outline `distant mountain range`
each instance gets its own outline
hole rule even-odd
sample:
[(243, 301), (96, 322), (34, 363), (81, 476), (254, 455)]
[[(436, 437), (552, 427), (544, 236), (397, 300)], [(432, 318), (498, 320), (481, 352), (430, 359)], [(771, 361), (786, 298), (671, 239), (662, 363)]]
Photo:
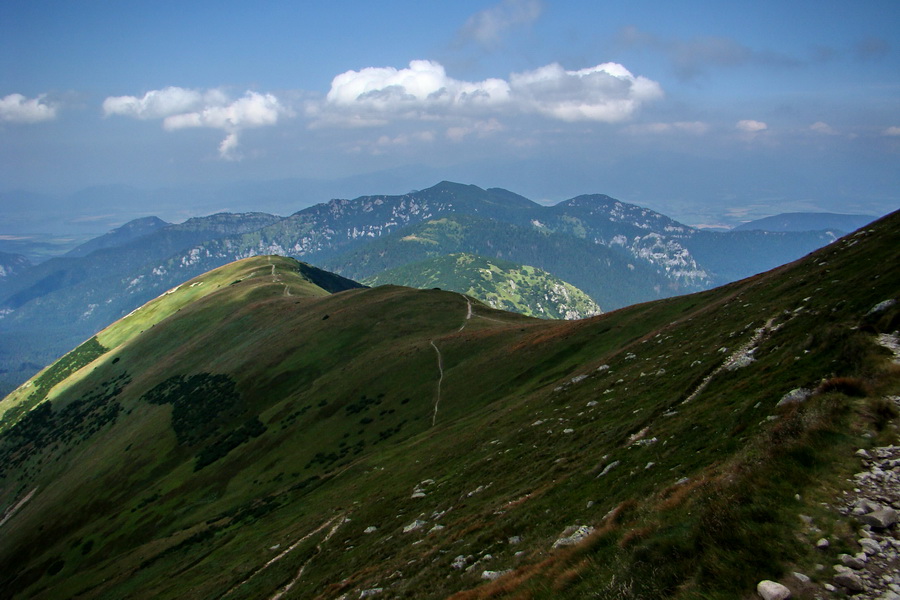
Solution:
[(875, 217), (865, 215), (825, 213), (785, 213), (763, 218), (748, 222), (735, 227), (731, 231), (750, 231), (759, 230), (773, 232), (797, 232), (830, 230), (845, 233), (849, 233), (873, 221)]
[(694, 229), (650, 210), (601, 195), (584, 195), (547, 207), (506, 190), (443, 182), (430, 188), (395, 196), (363, 196), (354, 200), (338, 199), (312, 206), (287, 217), (258, 213), (226, 213), (194, 218), (174, 226), (154, 218), (136, 220), (70, 251), (66, 256), (45, 261), (0, 282), (0, 392), (31, 376), (35, 365), (45, 365), (104, 326), (160, 294), (201, 273), (241, 258), (272, 254), (298, 258), (356, 280), (374, 277), (387, 270), (453, 253), (466, 253), (540, 269), (585, 292), (605, 311), (640, 302), (698, 291), (746, 277), (795, 259), (835, 239), (835, 234), (826, 231), (774, 233), (758, 231), (715, 233)]
[[(262, 252), (183, 280), (90, 336), (0, 402), (0, 597), (22, 599), (319, 599), (726, 599), (755, 597), (760, 581), (779, 580), (798, 598), (839, 597), (864, 587), (866, 598), (889, 598), (896, 561), (896, 478), (900, 377), (897, 334), (900, 316), (900, 213), (893, 214), (792, 263), (711, 290), (646, 302), (578, 321), (536, 319), (498, 309), (454, 291), (384, 285), (372, 288), (294, 259), (264, 253), (271, 243), (333, 260), (394, 237), (397, 245), (372, 248), (370, 266), (385, 248), (394, 262), (404, 243), (417, 250), (474, 239), (483, 247), (522, 254), (542, 236), (572, 261), (623, 263), (684, 289), (722, 276), (705, 257), (713, 253), (762, 253), (765, 261), (811, 237), (750, 232), (710, 237), (604, 197), (587, 197), (563, 208), (535, 210), (511, 195), (464, 188), (473, 216), (449, 212), (467, 203), (447, 184), (421, 195), (339, 202), (282, 220), (263, 215), (218, 215), (62, 260), (18, 292), (10, 323), (21, 310), (51, 322), (62, 321), (63, 297), (133, 277), (139, 293), (108, 296), (86, 319), (150, 292), (149, 281), (170, 281), (227, 252)], [(538, 273), (489, 258), (461, 254), (398, 267), (391, 277), (434, 276), (524, 281)], [(150, 241), (194, 240), (166, 259)], [(490, 230), (486, 213), (508, 215), (507, 227)]]

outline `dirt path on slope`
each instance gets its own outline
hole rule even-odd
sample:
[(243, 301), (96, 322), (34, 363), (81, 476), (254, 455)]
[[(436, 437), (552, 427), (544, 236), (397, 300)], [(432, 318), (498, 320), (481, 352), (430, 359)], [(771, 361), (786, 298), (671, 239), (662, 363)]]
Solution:
[[(328, 542), (331, 537), (336, 533), (339, 528), (346, 520), (342, 515), (338, 521), (325, 536), (316, 546), (316, 550), (314, 554), (302, 564), (294, 578), (287, 584), (278, 590), (269, 600), (279, 600), (292, 589), (295, 584), (300, 580), (307, 566), (321, 551), (324, 544)], [(319, 531), (325, 527), (323, 526), (316, 531)]]
[(438, 361), (439, 377), (437, 385), (437, 389), (432, 420), (432, 426), (434, 426), (436, 422), (436, 418), (441, 397), (441, 392), (442, 382), (444, 377), (442, 355), (439, 349), (433, 340), (429, 342), (436, 352)]
[(344, 515), (333, 517), (323, 523), (318, 527), (297, 540), (286, 549), (254, 571), (247, 577), (239, 583), (235, 585), (219, 598), (225, 598), (250, 581), (257, 575), (261, 573), (271, 566), (284, 558), (298, 546), (330, 525), (338, 518), (338, 522), (316, 547), (316, 553), (304, 562), (294, 579), (274, 595), (271, 600), (275, 600), (282, 597), (298, 581), (307, 565), (319, 552), (323, 543), (325, 543), (336, 531), (339, 526), (345, 522)]
[(38, 488), (36, 487), (17, 503), (7, 510), (0, 521), (0, 528), (20, 509), (31, 499), (36, 492)]

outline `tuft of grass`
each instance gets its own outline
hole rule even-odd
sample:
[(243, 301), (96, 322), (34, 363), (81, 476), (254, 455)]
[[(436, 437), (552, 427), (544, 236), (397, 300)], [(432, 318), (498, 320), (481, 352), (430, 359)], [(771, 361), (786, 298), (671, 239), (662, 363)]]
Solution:
[(871, 395), (871, 386), (861, 378), (857, 377), (846, 377), (832, 377), (825, 380), (816, 388), (816, 392), (822, 394), (832, 392), (837, 392), (852, 397), (866, 397)]
[(897, 406), (892, 400), (882, 397), (870, 398), (866, 406), (866, 412), (873, 425), (878, 432), (884, 431), (890, 423), (900, 417), (900, 411)]

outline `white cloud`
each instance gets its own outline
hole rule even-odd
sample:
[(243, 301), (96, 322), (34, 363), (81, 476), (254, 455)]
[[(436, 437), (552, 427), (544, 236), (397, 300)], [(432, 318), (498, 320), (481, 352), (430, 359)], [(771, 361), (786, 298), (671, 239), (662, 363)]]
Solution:
[(484, 46), (495, 46), (509, 30), (515, 27), (532, 23), (539, 17), (542, 11), (542, 3), (538, 0), (503, 0), (503, 2), (481, 11), (469, 18), (459, 33), (462, 39), (470, 39)]
[(163, 121), (164, 129), (171, 130), (192, 127), (206, 127), (234, 131), (246, 128), (274, 125), (285, 110), (273, 94), (264, 94), (248, 91), (243, 97), (223, 105), (204, 106), (201, 110), (168, 116)]
[(143, 97), (128, 96), (108, 97), (102, 102), (105, 115), (122, 115), (144, 120), (149, 119), (162, 119), (164, 128), (169, 131), (195, 127), (203, 127), (223, 130), (228, 134), (219, 145), (219, 152), (222, 159), (235, 160), (241, 157), (237, 152), (239, 133), (243, 129), (275, 125), (281, 115), (291, 114), (274, 95), (249, 91), (234, 101), (219, 89), (201, 91), (175, 87), (168, 87), (161, 90), (155, 90), (145, 93)]
[(239, 160), (240, 156), (237, 151), (238, 143), (238, 134), (235, 132), (228, 134), (219, 145), (219, 152), (221, 157), (226, 160)]
[(131, 96), (107, 97), (102, 104), (105, 116), (116, 115), (128, 116), (140, 119), (154, 119), (161, 118), (198, 109), (205, 104), (220, 103), (225, 100), (224, 95), (217, 90), (205, 92), (172, 86), (159, 90), (153, 90), (146, 93), (141, 97)]
[(819, 133), (826, 135), (839, 135), (839, 132), (826, 123), (821, 121), (819, 121), (810, 125), (810, 130)]
[(769, 129), (768, 126), (765, 122), (747, 119), (749, 120), (741, 120), (737, 122), (736, 127), (739, 130), (748, 133), (755, 133)]
[(461, 110), (506, 102), (509, 98), (509, 85), (501, 79), (490, 79), (480, 82), (465, 82), (448, 77), (443, 66), (437, 62), (425, 60), (413, 60), (406, 69), (396, 69), (392, 67), (371, 67), (356, 71), (348, 71), (335, 77), (325, 100), (329, 105), (379, 113), (402, 113), (412, 111), (418, 115), (423, 111), (452, 109)]
[(892, 126), (883, 130), (882, 135), (887, 136), (900, 136), (900, 126)]
[(554, 63), (529, 72), (513, 74), (510, 79), (510, 87), (515, 100), (523, 107), (556, 119), (572, 122), (579, 121), (619, 122), (628, 119), (643, 103), (661, 98), (664, 94), (658, 83), (640, 76), (636, 77), (619, 63), (607, 63), (575, 71), (564, 70), (559, 64)]
[(658, 83), (646, 78), (632, 75), (625, 67), (616, 63), (607, 63), (571, 72), (554, 63), (529, 72), (512, 74), (509, 81), (493, 78), (478, 82), (468, 82), (450, 78), (441, 64), (433, 61), (418, 60), (410, 62), (409, 68), (371, 67), (356, 71), (348, 71), (335, 77), (324, 103), (310, 107), (309, 114), (321, 123), (352, 125), (380, 125), (392, 118), (431, 118), (451, 116), (485, 116), (501, 113), (537, 113), (553, 119), (571, 122), (580, 121), (618, 122), (629, 118), (645, 103), (661, 98), (664, 94)]
[(45, 95), (40, 95), (30, 100), (21, 94), (13, 93), (0, 99), (0, 121), (16, 123), (35, 123), (55, 119), (57, 114), (57, 107), (44, 101)]

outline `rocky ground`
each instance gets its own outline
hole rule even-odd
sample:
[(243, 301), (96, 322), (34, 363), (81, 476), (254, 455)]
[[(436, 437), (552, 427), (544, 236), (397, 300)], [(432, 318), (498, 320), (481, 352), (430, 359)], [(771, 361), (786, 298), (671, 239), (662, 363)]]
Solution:
[[(835, 555), (831, 547), (836, 540), (821, 536), (814, 542), (824, 556), (838, 559), (831, 565), (816, 565), (816, 583), (804, 573), (794, 573), (782, 582), (762, 581), (757, 588), (758, 595), (765, 600), (783, 600), (792, 597), (792, 592), (804, 598), (825, 599), (851, 597), (860, 600), (900, 600), (900, 503), (900, 446), (890, 445), (867, 450), (862, 448), (856, 452), (862, 463), (862, 470), (855, 474), (852, 480), (853, 488), (846, 491), (831, 505), (856, 532), (852, 554), (847, 552)], [(808, 532), (814, 533), (818, 531), (810, 518), (806, 517)], [(900, 396), (889, 399), (900, 408)]]

